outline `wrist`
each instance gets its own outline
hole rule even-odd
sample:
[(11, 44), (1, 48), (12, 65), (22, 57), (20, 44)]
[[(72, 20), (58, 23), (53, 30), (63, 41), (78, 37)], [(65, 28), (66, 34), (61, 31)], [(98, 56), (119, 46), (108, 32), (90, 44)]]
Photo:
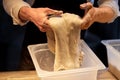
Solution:
[(25, 22), (29, 20), (29, 11), (30, 7), (26, 6), (24, 6), (20, 8), (18, 15), (22, 22)]

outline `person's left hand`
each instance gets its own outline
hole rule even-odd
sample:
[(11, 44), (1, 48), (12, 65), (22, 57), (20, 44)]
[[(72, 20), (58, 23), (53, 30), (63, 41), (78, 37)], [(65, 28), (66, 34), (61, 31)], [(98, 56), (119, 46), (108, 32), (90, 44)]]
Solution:
[(92, 3), (88, 2), (87, 3), (81, 4), (80, 7), (81, 9), (85, 10), (85, 14), (82, 20), (82, 22), (80, 28), (80, 29), (85, 30), (83, 29), (88, 29), (94, 22), (94, 17), (95, 7), (93, 7)]

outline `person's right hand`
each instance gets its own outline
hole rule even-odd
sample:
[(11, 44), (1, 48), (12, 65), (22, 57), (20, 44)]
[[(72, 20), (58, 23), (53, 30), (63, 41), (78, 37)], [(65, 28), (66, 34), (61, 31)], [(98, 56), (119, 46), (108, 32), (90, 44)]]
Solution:
[(36, 8), (22, 7), (20, 10), (19, 15), (22, 21), (23, 20), (28, 20), (34, 23), (40, 30), (40, 31), (45, 32), (49, 29), (50, 29), (50, 26), (48, 25), (49, 23), (48, 18), (49, 16), (47, 15), (60, 15), (64, 12), (55, 10), (48, 8)]
[(80, 28), (83, 29), (88, 29), (94, 22), (105, 23), (110, 22), (112, 19), (113, 21), (113, 19), (115, 16), (115, 12), (112, 8), (108, 6), (104, 6), (103, 4), (103, 6), (95, 7), (91, 4), (93, 3), (88, 2), (87, 3), (81, 4), (80, 7), (81, 9), (85, 10), (85, 14), (82, 20)]
[(94, 23), (94, 19), (95, 7), (93, 7), (92, 3), (88, 2), (87, 3), (81, 4), (80, 7), (81, 9), (85, 10), (85, 14), (82, 20), (81, 26), (80, 27), (82, 30), (87, 29)]

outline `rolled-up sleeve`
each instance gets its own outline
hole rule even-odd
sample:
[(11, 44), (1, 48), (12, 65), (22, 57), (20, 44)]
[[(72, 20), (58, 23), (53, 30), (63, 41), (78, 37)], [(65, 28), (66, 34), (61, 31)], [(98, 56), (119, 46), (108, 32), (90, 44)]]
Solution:
[(30, 5), (22, 0), (3, 0), (3, 5), (6, 12), (11, 16), (13, 20), (13, 24), (16, 25), (21, 25), (21, 26), (25, 25), (28, 21), (24, 22), (21, 21), (18, 14), (21, 7), (26, 6), (30, 7)]
[(113, 19), (109, 21), (112, 22), (119, 16), (120, 16), (120, 13), (118, 4), (118, 0), (99, 0), (98, 2), (99, 6), (107, 6), (111, 8), (115, 13), (113, 18), (111, 18)]

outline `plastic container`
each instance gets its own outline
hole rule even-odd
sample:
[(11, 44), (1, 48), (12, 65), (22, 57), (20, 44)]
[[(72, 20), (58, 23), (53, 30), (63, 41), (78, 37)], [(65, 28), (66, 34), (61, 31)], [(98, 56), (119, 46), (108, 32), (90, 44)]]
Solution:
[(67, 70), (59, 71), (53, 71), (54, 60), (54, 56), (49, 50), (47, 46), (47, 42), (46, 44), (42, 44), (30, 45), (29, 44), (28, 49), (32, 58), (34, 64), (38, 75), (40, 78), (40, 80), (97, 80), (97, 71), (101, 69), (105, 69), (105, 66), (103, 64), (91, 50), (83, 40), (82, 43), (80, 45), (82, 49), (82, 50), (85, 54), (82, 66), (80, 68), (76, 69)]
[(109, 67), (109, 71), (113, 73), (113, 75), (114, 75), (120, 80), (120, 39), (115, 39), (113, 40), (103, 40), (102, 43), (106, 46), (107, 50), (108, 60)]

